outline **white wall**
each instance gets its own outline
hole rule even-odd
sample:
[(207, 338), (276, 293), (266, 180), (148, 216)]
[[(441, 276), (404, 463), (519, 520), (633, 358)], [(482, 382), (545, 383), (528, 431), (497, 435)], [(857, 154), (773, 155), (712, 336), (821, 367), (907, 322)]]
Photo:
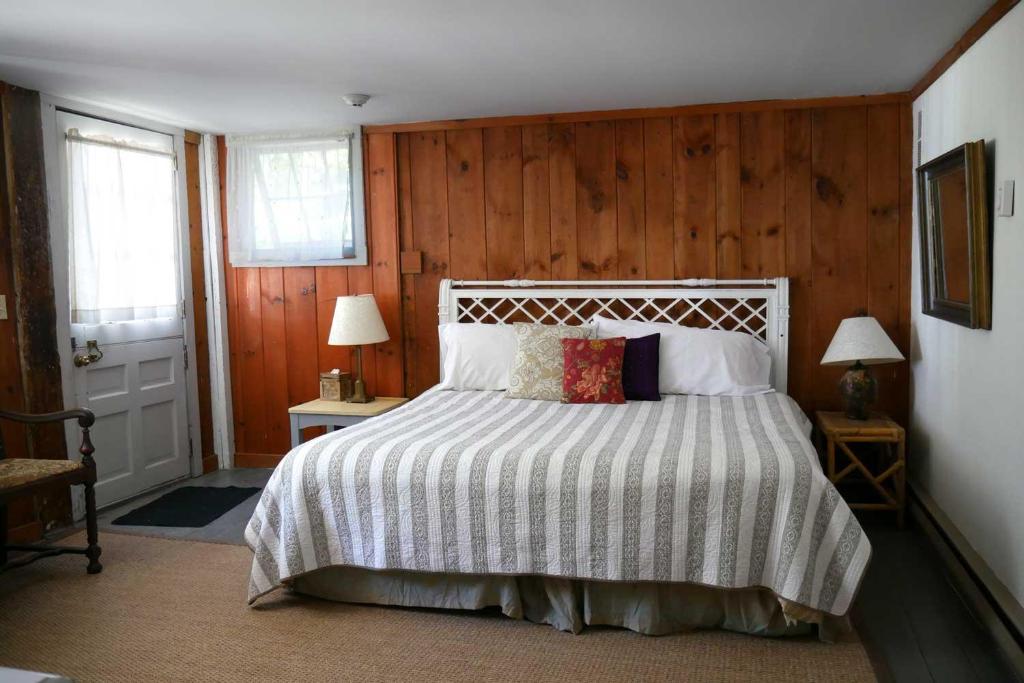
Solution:
[(921, 314), (920, 257), (915, 196), (912, 318), (911, 479), (934, 499), (1020, 603), (1024, 603), (1024, 3), (1001, 20), (914, 103), (914, 121), (922, 111), (921, 160), (926, 161), (965, 142), (982, 138), (994, 144), (994, 163), (987, 170), (998, 181), (1015, 178), (1017, 187), (1016, 213), (1012, 218), (994, 217), (992, 331), (972, 330)]

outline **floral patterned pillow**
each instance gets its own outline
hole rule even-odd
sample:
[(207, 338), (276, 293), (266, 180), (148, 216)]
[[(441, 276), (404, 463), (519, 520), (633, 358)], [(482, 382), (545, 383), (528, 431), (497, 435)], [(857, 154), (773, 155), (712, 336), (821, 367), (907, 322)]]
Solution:
[(564, 370), (563, 376), (562, 403), (601, 403), (620, 404), (625, 402), (622, 380), (622, 367), (626, 341), (624, 337), (605, 339), (562, 339)]
[(590, 327), (563, 326), (521, 323), (513, 324), (516, 341), (516, 351), (511, 368), (509, 386), (506, 397), (558, 401), (562, 398), (563, 352), (560, 340), (564, 338), (584, 339), (590, 336)]

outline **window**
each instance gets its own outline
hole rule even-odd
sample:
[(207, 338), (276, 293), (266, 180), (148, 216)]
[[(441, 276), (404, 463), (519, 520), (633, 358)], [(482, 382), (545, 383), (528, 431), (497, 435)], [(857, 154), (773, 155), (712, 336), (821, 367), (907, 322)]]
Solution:
[(233, 266), (329, 264), (362, 265), (366, 264), (366, 247), (363, 216), (363, 193), (360, 136), (358, 131), (303, 137), (231, 136), (227, 141), (227, 165), (229, 258)]
[(72, 324), (101, 324), (178, 317), (180, 304), (176, 242), (178, 214), (173, 140), (171, 136), (65, 113), (68, 196), (70, 301)]

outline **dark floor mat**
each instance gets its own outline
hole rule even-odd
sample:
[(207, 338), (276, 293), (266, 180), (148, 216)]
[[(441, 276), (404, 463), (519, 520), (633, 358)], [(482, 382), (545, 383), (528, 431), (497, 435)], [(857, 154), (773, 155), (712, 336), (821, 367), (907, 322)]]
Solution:
[(118, 525), (178, 527), (203, 527), (262, 490), (254, 487), (215, 487), (185, 486), (173, 490), (153, 501), (137, 508), (114, 520), (111, 524)]

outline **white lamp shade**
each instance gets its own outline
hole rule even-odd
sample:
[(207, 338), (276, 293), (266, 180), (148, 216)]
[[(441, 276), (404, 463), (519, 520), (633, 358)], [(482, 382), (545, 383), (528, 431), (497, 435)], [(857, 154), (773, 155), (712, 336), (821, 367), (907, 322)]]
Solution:
[(903, 361), (904, 357), (874, 317), (864, 316), (844, 319), (840, 324), (832, 340), (821, 361), (821, 365), (846, 365), (859, 361), (865, 365), (885, 364)]
[(345, 346), (380, 343), (388, 340), (389, 336), (374, 298), (372, 294), (338, 297), (328, 341), (328, 345)]

